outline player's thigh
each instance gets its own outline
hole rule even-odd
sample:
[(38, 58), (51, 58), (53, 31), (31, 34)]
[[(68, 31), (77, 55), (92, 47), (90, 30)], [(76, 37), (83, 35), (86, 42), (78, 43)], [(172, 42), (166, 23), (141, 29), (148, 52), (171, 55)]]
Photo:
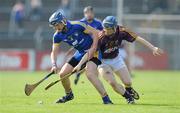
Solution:
[(103, 65), (98, 66), (98, 71), (101, 76), (110, 84), (112, 85), (117, 83), (116, 82), (114, 75), (113, 74), (113, 73), (112, 69), (107, 65), (105, 64), (101, 64)]
[(97, 70), (97, 66), (94, 62), (90, 61), (88, 63), (87, 61), (86, 68), (86, 72), (87, 76), (97, 75), (98, 74)]
[(62, 67), (59, 73), (60, 77), (62, 77), (66, 75), (67, 74), (71, 73), (73, 69), (73, 66), (68, 63), (65, 63)]
[(130, 74), (126, 66), (122, 67), (118, 70), (114, 72), (117, 74), (116, 75), (120, 77), (120, 78), (124, 84), (131, 85), (131, 81), (132, 83), (131, 79)]
[(71, 73), (73, 69), (79, 62), (75, 57), (73, 57), (67, 62), (69, 63), (65, 63), (62, 67), (59, 73), (61, 77), (62, 77), (67, 74)]
[(89, 75), (93, 74), (98, 75), (97, 67), (102, 64), (101, 63), (101, 62), (98, 58), (94, 57), (90, 59), (91, 60), (87, 62), (86, 67), (86, 71), (87, 75)]

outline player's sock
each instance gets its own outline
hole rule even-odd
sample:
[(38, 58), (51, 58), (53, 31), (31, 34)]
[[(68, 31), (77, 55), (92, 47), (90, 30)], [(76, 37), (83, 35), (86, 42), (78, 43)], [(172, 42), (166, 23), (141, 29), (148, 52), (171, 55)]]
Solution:
[(102, 96), (103, 103), (106, 104), (113, 104), (108, 95), (107, 95), (103, 97)]
[(128, 91), (131, 95), (132, 91), (131, 92), (132, 87), (131, 86), (127, 86), (125, 87), (126, 91)]
[(80, 73), (78, 73), (77, 72), (76, 77), (74, 81), (74, 83), (76, 86), (78, 82), (80, 77)]
[(126, 99), (132, 97), (126, 90), (125, 92), (122, 96), (126, 98)]
[(72, 92), (73, 91), (66, 93), (66, 95), (56, 101), (56, 103), (64, 103), (73, 99), (74, 99), (74, 96)]

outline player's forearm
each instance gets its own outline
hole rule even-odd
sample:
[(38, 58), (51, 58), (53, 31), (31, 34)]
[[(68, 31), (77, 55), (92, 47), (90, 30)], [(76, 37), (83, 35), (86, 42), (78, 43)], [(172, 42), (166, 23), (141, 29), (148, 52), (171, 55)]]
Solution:
[(57, 52), (53, 51), (51, 53), (51, 61), (52, 65), (56, 65), (57, 57)]
[(91, 48), (97, 49), (98, 39), (98, 33), (96, 32), (92, 34), (94, 35), (92, 36), (93, 38), (93, 43)]
[(151, 43), (139, 36), (136, 38), (136, 42), (137, 41), (143, 45), (147, 47), (151, 50), (153, 51), (154, 47), (155, 48)]
[(59, 46), (58, 46), (54, 44), (53, 44), (52, 48), (51, 57), (51, 61), (52, 65), (55, 65), (56, 67), (57, 56), (59, 52)]
[(82, 58), (78, 65), (81, 65), (81, 67), (83, 63), (84, 64), (88, 59), (88, 53), (86, 53)]

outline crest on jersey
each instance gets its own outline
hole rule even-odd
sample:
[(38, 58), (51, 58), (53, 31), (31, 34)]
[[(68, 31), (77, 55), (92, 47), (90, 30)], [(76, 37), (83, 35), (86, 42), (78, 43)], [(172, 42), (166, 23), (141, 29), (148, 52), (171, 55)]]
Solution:
[(67, 40), (73, 41), (73, 37), (71, 36), (66, 37), (69, 39)]
[(110, 42), (105, 45), (109, 48), (111, 48), (115, 45), (115, 41), (110, 41)]
[(76, 38), (79, 34), (77, 32), (73, 34), (76, 36)]

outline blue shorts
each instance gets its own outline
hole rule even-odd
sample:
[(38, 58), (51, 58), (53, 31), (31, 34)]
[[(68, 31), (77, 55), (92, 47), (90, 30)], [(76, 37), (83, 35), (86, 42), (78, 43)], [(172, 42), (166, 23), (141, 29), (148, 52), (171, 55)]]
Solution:
[(87, 52), (82, 52), (76, 51), (73, 56), (77, 61), (80, 61), (85, 54)]
[[(80, 61), (85, 54), (87, 52), (82, 52), (76, 51), (72, 58), (70, 59), (68, 63), (73, 67), (75, 67)], [(96, 57), (94, 57), (89, 60), (93, 62), (97, 65), (97, 66), (101, 64), (101, 61)]]

